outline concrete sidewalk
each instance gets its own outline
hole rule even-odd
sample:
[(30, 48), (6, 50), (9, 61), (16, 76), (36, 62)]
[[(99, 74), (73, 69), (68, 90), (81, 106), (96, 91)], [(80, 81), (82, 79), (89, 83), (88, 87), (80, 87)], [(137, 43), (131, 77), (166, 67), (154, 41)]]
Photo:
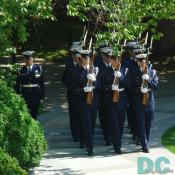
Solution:
[(65, 90), (60, 81), (62, 66), (48, 63), (46, 73), (49, 76), (46, 76), (47, 99), (44, 106), (51, 111), (39, 116), (40, 121), (44, 127), (46, 137), (48, 141), (49, 148), (41, 162), (40, 167), (37, 167), (30, 172), (31, 175), (125, 175), (129, 174), (133, 175), (137, 175), (138, 165), (137, 166), (138, 157), (148, 157), (154, 160), (161, 156), (167, 157), (170, 161), (170, 168), (173, 172), (167, 174), (175, 174), (175, 155), (163, 148), (161, 144), (161, 136), (167, 128), (175, 125), (175, 79), (175, 75), (161, 76), (160, 88), (156, 95), (156, 107), (155, 118), (152, 129), (150, 143), (150, 153), (146, 154), (138, 151), (139, 147), (136, 147), (132, 140), (127, 128), (124, 129), (123, 146), (122, 147), (124, 154), (120, 155), (113, 154), (112, 146), (108, 147), (104, 145), (103, 136), (97, 123), (94, 139), (95, 141), (95, 148), (94, 150), (95, 156), (91, 157), (87, 157), (85, 149), (79, 149), (79, 144), (72, 141), (69, 128), (69, 122), (67, 105), (65, 95)]

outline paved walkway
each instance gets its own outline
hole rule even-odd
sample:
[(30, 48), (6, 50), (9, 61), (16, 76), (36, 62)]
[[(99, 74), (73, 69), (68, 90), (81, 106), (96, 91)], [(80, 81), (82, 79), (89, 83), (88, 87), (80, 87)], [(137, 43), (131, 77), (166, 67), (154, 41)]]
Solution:
[(65, 95), (65, 90), (60, 81), (61, 71), (64, 66), (48, 63), (46, 73), (46, 83), (46, 91), (48, 99), (45, 102), (45, 108), (51, 112), (43, 114), (38, 117), (40, 122), (44, 126), (46, 138), (47, 138), (49, 147), (47, 152), (41, 162), (40, 166), (31, 171), (30, 175), (129, 175), (137, 175), (137, 163), (138, 157), (146, 156), (154, 160), (161, 156), (167, 157), (170, 161), (170, 169), (174, 171), (174, 173), (167, 173), (170, 174), (175, 174), (175, 156), (161, 146), (161, 136), (164, 131), (175, 124), (175, 75), (161, 76), (160, 88), (156, 95), (156, 107), (155, 118), (152, 129), (150, 144), (151, 151), (148, 155), (138, 151), (138, 149), (133, 142), (126, 128), (123, 140), (123, 150), (125, 153), (121, 155), (117, 155), (113, 153), (112, 146), (108, 147), (104, 145), (103, 137), (98, 123), (95, 132), (95, 148), (94, 150), (95, 156), (91, 157), (88, 157), (85, 150), (79, 148), (79, 144), (72, 141), (69, 128), (68, 110)]

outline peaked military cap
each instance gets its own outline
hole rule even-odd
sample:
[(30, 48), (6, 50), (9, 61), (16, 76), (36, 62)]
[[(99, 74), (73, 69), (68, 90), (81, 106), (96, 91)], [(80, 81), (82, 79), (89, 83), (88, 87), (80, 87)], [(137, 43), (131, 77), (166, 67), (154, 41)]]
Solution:
[(135, 49), (132, 51), (136, 54), (140, 54), (144, 53), (144, 49), (142, 49), (138, 48), (140, 49)]
[(81, 42), (79, 41), (74, 41), (73, 43), (72, 41), (72, 46), (82, 45), (81, 44)]
[(107, 55), (112, 56), (113, 56), (113, 51), (110, 47), (107, 51), (108, 51)]
[(91, 51), (89, 50), (84, 50), (82, 49), (78, 51), (79, 53), (79, 55), (80, 53), (82, 57), (88, 59), (90, 58), (90, 55)]
[(148, 55), (149, 54), (139, 54), (135, 56), (136, 60), (141, 61), (147, 59)]
[(133, 41), (129, 41), (131, 42), (127, 42), (127, 43), (124, 47), (125, 50), (132, 50), (133, 51), (135, 49), (142, 49), (143, 47), (139, 44), (137, 43), (139, 42)]
[(108, 55), (109, 51), (110, 53), (112, 49), (108, 47), (104, 47), (100, 49), (101, 52)]
[(99, 48), (109, 47), (109, 45), (107, 41), (105, 42), (103, 42), (98, 45)]
[(22, 54), (24, 57), (24, 58), (28, 59), (32, 57), (34, 55), (35, 51), (24, 51), (26, 52), (22, 52)]
[(69, 50), (71, 51), (69, 52), (76, 53), (80, 50), (81, 50), (81, 47), (79, 46), (71, 46)]

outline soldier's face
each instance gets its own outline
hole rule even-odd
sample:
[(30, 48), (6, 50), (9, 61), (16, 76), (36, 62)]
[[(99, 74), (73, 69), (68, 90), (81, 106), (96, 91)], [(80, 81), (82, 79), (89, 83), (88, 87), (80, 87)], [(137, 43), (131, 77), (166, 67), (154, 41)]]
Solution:
[(33, 63), (33, 58), (28, 58), (30, 59), (24, 59), (24, 61), (27, 66), (31, 66)]
[(129, 50), (129, 53), (130, 57), (135, 57), (135, 53), (131, 50)]
[(115, 67), (116, 63), (116, 61), (115, 60), (110, 58), (110, 62), (113, 67)]
[(143, 70), (144, 70), (146, 65), (146, 61), (144, 60), (138, 60), (137, 63), (139, 67)]
[(72, 55), (73, 61), (78, 62), (78, 56), (77, 58), (76, 54), (74, 54)]
[(84, 66), (90, 65), (89, 64), (90, 59), (85, 58), (81, 57), (81, 61)]
[(110, 56), (103, 54), (102, 53), (102, 57), (104, 61), (108, 64), (110, 63)]

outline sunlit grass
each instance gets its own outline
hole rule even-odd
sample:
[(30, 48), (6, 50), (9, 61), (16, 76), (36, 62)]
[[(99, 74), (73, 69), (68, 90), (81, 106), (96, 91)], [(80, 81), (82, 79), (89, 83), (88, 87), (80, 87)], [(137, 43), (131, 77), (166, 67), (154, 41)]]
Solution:
[(175, 153), (175, 127), (171, 127), (173, 128), (169, 128), (163, 135), (161, 139), (163, 146), (170, 151), (170, 152)]
[(51, 61), (60, 62), (60, 63), (64, 62), (66, 56), (67, 57), (68, 55), (68, 51), (65, 49), (61, 48), (56, 50), (50, 51), (41, 51), (37, 53), (37, 57), (42, 58), (43, 58), (47, 61)]

